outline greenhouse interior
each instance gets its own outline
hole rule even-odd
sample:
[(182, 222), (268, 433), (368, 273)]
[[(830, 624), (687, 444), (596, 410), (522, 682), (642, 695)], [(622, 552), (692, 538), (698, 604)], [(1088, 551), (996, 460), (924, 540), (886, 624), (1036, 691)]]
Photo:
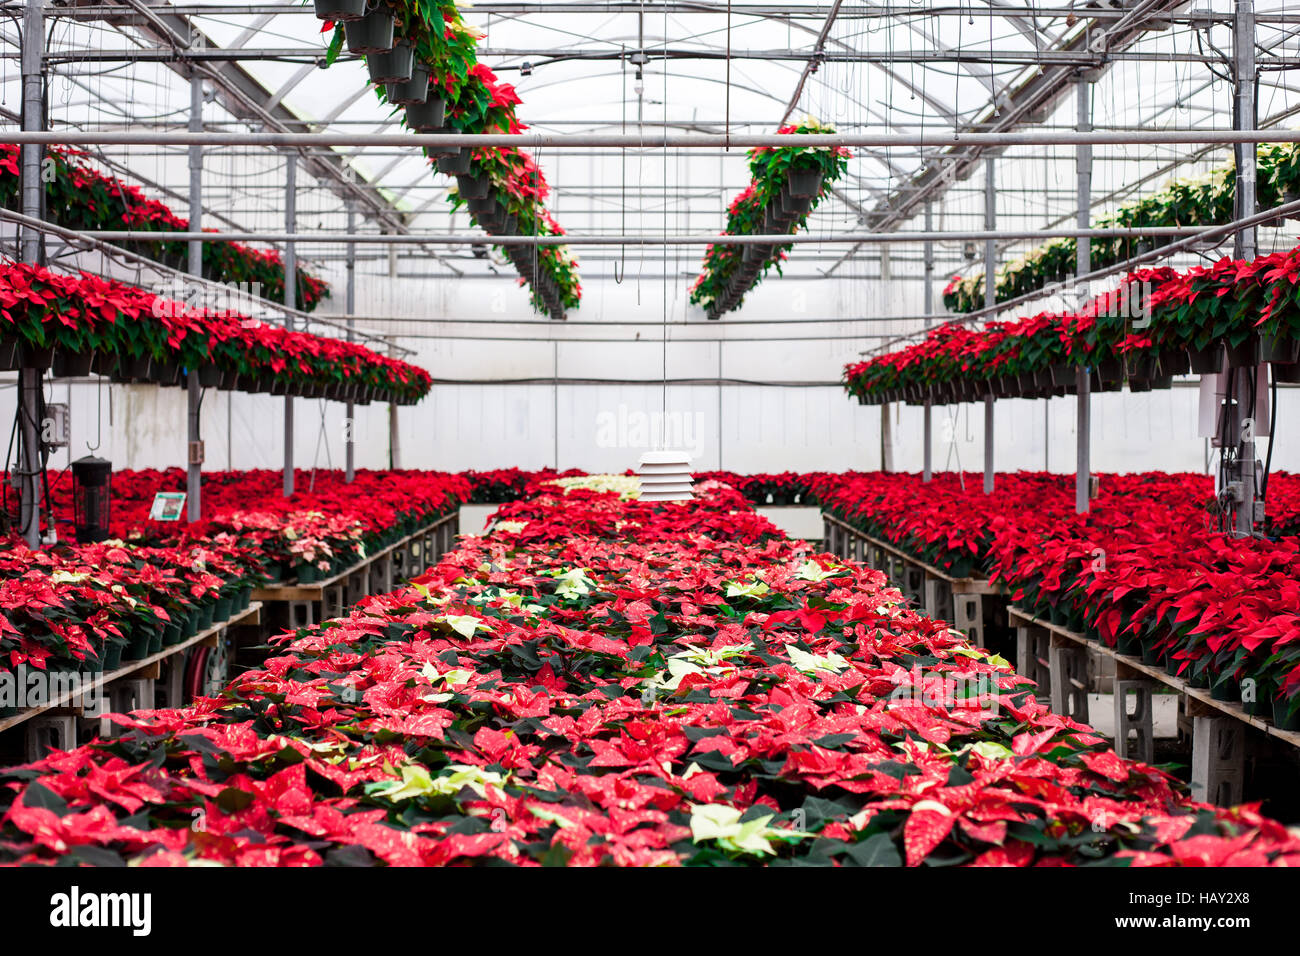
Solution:
[[(0, 514), (0, 864), (36, 873), (208, 866), (1161, 867), (1300, 866), (1300, 80), (1300, 14), (1283, 0), (794, 0), (779, 5), (737, 0), (1, 0), (0, 414), (10, 422)], [(133, 913), (74, 886), (32, 916), (52, 927), (127, 926)], [(1205, 929), (1251, 926), (1247, 893), (1199, 906)], [(1105, 916), (1168, 919), (1157, 901), (1125, 895)], [(145, 884), (160, 899), (196, 888), (183, 879)]]

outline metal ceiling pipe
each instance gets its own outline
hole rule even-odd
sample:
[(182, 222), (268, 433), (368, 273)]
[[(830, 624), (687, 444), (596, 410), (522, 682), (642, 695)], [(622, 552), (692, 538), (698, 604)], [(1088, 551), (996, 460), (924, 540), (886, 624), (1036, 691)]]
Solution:
[(17, 144), (69, 145), (226, 145), (288, 148), (393, 146), (397, 147), (454, 146), (475, 148), (500, 147), (557, 149), (583, 147), (621, 149), (789, 147), (922, 148), (1107, 145), (1191, 145), (1300, 142), (1300, 129), (1095, 130), (1084, 133), (1066, 130), (984, 133), (799, 134), (795, 135), (752, 133), (740, 134), (618, 133), (590, 134), (519, 133), (451, 134), (382, 133), (247, 133), (213, 130), (197, 133), (182, 131), (88, 131), (69, 129), (54, 131), (7, 131), (3, 141)]
[[(1016, 240), (1043, 241), (1054, 238), (1097, 238), (1186, 237), (1191, 240), (1226, 228), (1221, 227), (1165, 227), (1033, 230), (981, 230), (973, 231), (816, 234), (812, 233), (735, 235), (699, 234), (643, 235), (544, 235), (429, 234), (419, 235), (278, 232), (210, 233), (169, 232), (164, 235), (170, 240), (179, 241), (292, 243), (344, 243), (408, 245), (577, 246), (731, 245), (770, 244), (885, 243)], [(109, 242), (156, 239), (160, 234), (125, 230), (105, 230), (85, 233), (89, 237)], [(1283, 215), (1290, 206), (1271, 211), (1275, 215)]]

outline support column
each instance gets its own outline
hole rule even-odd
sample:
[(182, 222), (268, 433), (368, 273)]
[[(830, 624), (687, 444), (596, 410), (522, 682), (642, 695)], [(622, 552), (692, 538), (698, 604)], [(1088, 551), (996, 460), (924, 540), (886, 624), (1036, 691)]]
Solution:
[[(924, 271), (923, 308), (925, 318), (925, 325), (928, 330), (932, 324), (931, 316), (934, 312), (933, 298), (934, 248), (932, 241), (926, 240), (923, 245)], [(927, 399), (924, 405), (923, 416), (924, 449), (923, 456), (923, 483), (929, 483), (932, 479), (932, 412), (931, 401)], [(932, 205), (928, 200), (924, 207), (924, 228), (927, 233), (932, 232)]]
[[(19, 370), (18, 412), (20, 423), (21, 451), (18, 483), (20, 498), (20, 529), (27, 546), (34, 549), (40, 546), (41, 476), (42, 450), (40, 440), (41, 429), (37, 419), (41, 398), (41, 369), (24, 367)], [(42, 63), (44, 48), (43, 3), (30, 0), (24, 6), (21, 58), (22, 92), (22, 127), (24, 131), (40, 131), (44, 126), (44, 107)], [(44, 188), (40, 172), (45, 148), (34, 143), (21, 146), (21, 166), (22, 214), (33, 218), (42, 219)], [(42, 249), (41, 235), (34, 229), (23, 229), (20, 253), (23, 264), (40, 264)]]
[[(201, 389), (198, 368), (189, 368), (187, 372), (187, 435), (188, 439), (187, 504), (187, 520), (192, 523), (201, 520), (201, 456), (195, 455), (201, 441)], [(202, 146), (193, 145), (188, 148), (189, 174), (189, 229), (196, 232), (202, 229)], [(203, 132), (202, 112), (203, 99), (202, 78), (197, 68), (192, 68), (190, 78), (190, 112), (188, 128), (192, 132)], [(188, 274), (196, 279), (202, 276), (202, 240), (193, 240), (188, 243)]]
[[(1076, 374), (1077, 407), (1076, 490), (1076, 513), (1086, 514), (1090, 508), (1090, 376), (1088, 367), (1080, 366)], [(1089, 229), (1091, 196), (1092, 156), (1091, 144), (1079, 144), (1076, 149), (1077, 185), (1077, 226), (1081, 229)], [(1087, 286), (1083, 279), (1091, 270), (1089, 239), (1077, 239), (1076, 244), (1076, 306), (1081, 306), (1087, 298)], [(1076, 84), (1077, 104), (1077, 130), (1084, 134), (1091, 130), (1091, 79), (1083, 73)]]
[[(401, 469), (400, 436), (397, 407), (395, 403), (389, 402), (389, 445), (390, 449), (389, 460), (389, 468), (394, 470)], [(393, 357), (395, 350), (395, 340), (389, 339), (389, 354)]]
[[(294, 493), (294, 412), (292, 395), (286, 395), (284, 409), (284, 441), (283, 496), (288, 497)], [(296, 186), (297, 154), (291, 151), (287, 157), (286, 180), (286, 232), (292, 235), (296, 230)], [(285, 280), (284, 289), (284, 302), (291, 309), (296, 308), (296, 250), (294, 242), (290, 241), (286, 243), (284, 259)], [(294, 326), (293, 315), (286, 313), (284, 323), (286, 330), (292, 330)]]
[[(983, 489), (985, 494), (991, 494), (995, 488), (994, 465), (994, 397), (990, 395), (985, 397), (984, 452), (984, 476)], [(989, 310), (988, 318), (993, 318), (996, 305), (996, 242), (990, 238), (985, 241), (984, 257), (985, 261), (985, 309)], [(996, 170), (993, 157), (985, 159), (986, 178), (985, 187), (985, 211), (984, 220), (985, 230), (990, 232), (996, 228)]]
[(893, 472), (893, 450), (892, 423), (890, 417), (890, 403), (881, 404), (881, 466), (883, 472)]
[[(1245, 419), (1249, 417), (1254, 403), (1253, 370), (1246, 368), (1237, 371), (1236, 417), (1238, 441), (1236, 478), (1240, 481), (1241, 490), (1236, 509), (1236, 528), (1238, 535), (1253, 535), (1256, 524), (1255, 508), (1258, 491), (1256, 487), (1254, 429), (1246, 427)], [(1255, 83), (1257, 75), (1255, 51), (1255, 10), (1253, 0), (1237, 0), (1234, 11), (1233, 55), (1234, 59), (1234, 129), (1252, 129), (1256, 121)], [(1257, 143), (1241, 143), (1234, 147), (1236, 174), (1235, 214), (1239, 219), (1257, 212)], [(1258, 255), (1256, 226), (1237, 232), (1234, 241), (1234, 258), (1253, 261)]]
[[(351, 483), (355, 476), (355, 403), (350, 397), (346, 403), (345, 418), (345, 483)], [(350, 342), (354, 340), (353, 334), (355, 306), (355, 243), (349, 241), (346, 246), (346, 304), (348, 333), (347, 337)], [(355, 206), (353, 201), (349, 199), (347, 211), (347, 231), (350, 236), (355, 233)]]

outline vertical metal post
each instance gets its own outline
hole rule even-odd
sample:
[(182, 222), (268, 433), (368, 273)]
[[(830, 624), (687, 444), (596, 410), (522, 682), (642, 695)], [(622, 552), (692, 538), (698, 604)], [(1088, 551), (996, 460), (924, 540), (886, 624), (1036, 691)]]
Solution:
[[(401, 461), (398, 412), (396, 403), (390, 401), (388, 410), (389, 426), (390, 469), (401, 469)], [(390, 247), (389, 266), (389, 274), (391, 279), (397, 279), (397, 260), (395, 254), (396, 248), (394, 244)], [(391, 356), (394, 352), (395, 340), (389, 338), (389, 350)]]
[[(34, 549), (40, 545), (41, 476), (42, 449), (40, 424), (36, 420), (41, 397), (41, 369), (24, 367), (19, 371), (19, 414), (22, 455), (18, 481), (20, 497), (20, 528), (27, 546)], [(44, 49), (44, 29), (43, 4), (37, 0), (28, 0), (24, 7), (21, 58), (22, 92), (22, 128), (26, 131), (38, 131), (44, 127), (44, 106), (42, 61)], [(42, 217), (44, 185), (42, 178), (43, 146), (26, 144), (21, 147), (22, 213), (37, 219)], [(41, 258), (41, 236), (35, 229), (23, 229), (20, 255), (24, 264), (37, 265)]]
[[(1255, 527), (1256, 486), (1254, 429), (1245, 426), (1254, 402), (1254, 369), (1242, 368), (1236, 374), (1237, 466), (1242, 491), (1236, 507), (1236, 528), (1239, 535), (1252, 535)], [(1238, 129), (1254, 129), (1257, 110), (1255, 94), (1256, 70), (1255, 45), (1255, 10), (1253, 0), (1237, 0), (1234, 10), (1233, 54), (1234, 58), (1234, 127)], [(1238, 218), (1254, 214), (1257, 210), (1257, 143), (1240, 143), (1234, 147), (1236, 171), (1235, 213)], [(1254, 260), (1258, 254), (1256, 226), (1237, 232), (1234, 241), (1234, 257), (1243, 260)]]
[[(1080, 366), (1076, 374), (1077, 407), (1076, 490), (1076, 513), (1083, 514), (1090, 510), (1090, 373), (1088, 367)], [(1091, 197), (1092, 151), (1090, 144), (1079, 144), (1076, 148), (1077, 192), (1077, 224), (1080, 229), (1089, 229)], [(1087, 74), (1082, 74), (1076, 84), (1077, 106), (1077, 130), (1083, 134), (1091, 129), (1091, 81)], [(1077, 239), (1076, 244), (1076, 305), (1082, 305), (1087, 297), (1087, 286), (1081, 279), (1091, 271), (1089, 239)]]
[[(201, 439), (201, 394), (198, 368), (188, 368), (187, 373), (187, 435), (188, 439), (187, 460), (187, 520), (192, 523), (201, 520), (201, 464), (194, 453)], [(188, 151), (189, 173), (189, 229), (198, 232), (202, 226), (202, 146), (192, 144)], [(202, 110), (203, 100), (202, 78), (197, 68), (192, 68), (190, 76), (190, 111), (188, 128), (192, 132), (203, 132)], [(201, 277), (203, 242), (196, 240), (188, 242), (188, 273), (194, 277)]]
[(892, 424), (890, 416), (891, 403), (883, 403), (881, 407), (881, 471), (888, 472), (893, 471), (893, 453)]
[[(355, 243), (349, 241), (346, 246), (346, 307), (347, 313), (348, 341), (354, 341), (353, 333), (355, 306), (355, 274), (356, 256)], [(351, 483), (355, 476), (355, 403), (350, 397), (346, 403), (345, 416), (345, 483)], [(349, 235), (354, 234), (356, 225), (354, 202), (349, 199), (347, 211), (347, 231)]]
[[(994, 397), (990, 394), (985, 399), (984, 448), (984, 476), (983, 489), (985, 494), (992, 494), (995, 486), (994, 436)], [(985, 243), (984, 257), (985, 261), (985, 308), (991, 310), (996, 306), (996, 242), (990, 237)], [(996, 228), (996, 171), (994, 159), (990, 157), (985, 160), (986, 175), (985, 190), (985, 230), (990, 232)]]
[[(934, 309), (933, 302), (933, 275), (935, 266), (933, 241), (927, 240), (923, 243), (924, 266), (923, 308), (926, 328), (930, 328)], [(923, 405), (923, 439), (924, 443), (923, 462), (923, 483), (929, 483), (932, 479), (932, 411), (931, 402), (928, 398)], [(932, 232), (932, 204), (928, 200), (924, 206), (924, 228), (927, 233)]]
[[(397, 407), (395, 403), (389, 402), (389, 468), (395, 470), (401, 468), (400, 435), (398, 426)], [(388, 341), (390, 357), (395, 357), (395, 340), (390, 338)]]
[[(292, 395), (286, 395), (284, 409), (284, 443), (283, 496), (288, 497), (294, 493), (294, 411)], [(287, 155), (286, 176), (286, 231), (292, 235), (296, 230), (296, 187), (297, 153), (291, 152)], [(284, 302), (290, 309), (296, 308), (296, 250), (294, 242), (290, 241), (286, 243), (284, 259), (285, 280), (284, 289)], [(286, 313), (284, 321), (286, 329), (292, 330), (294, 326), (293, 315)]]

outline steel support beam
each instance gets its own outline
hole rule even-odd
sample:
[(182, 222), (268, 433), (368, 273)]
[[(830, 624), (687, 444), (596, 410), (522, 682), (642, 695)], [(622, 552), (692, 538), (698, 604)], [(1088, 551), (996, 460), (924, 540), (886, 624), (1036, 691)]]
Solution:
[[(1088, 368), (1080, 366), (1076, 374), (1076, 514), (1088, 513), (1090, 506), (1090, 392), (1091, 380)], [(1090, 223), (1092, 163), (1092, 149), (1090, 144), (1080, 143), (1076, 153), (1077, 191), (1077, 227), (1086, 230)], [(1091, 271), (1090, 240), (1078, 240), (1076, 244), (1076, 305), (1081, 306), (1087, 297), (1087, 277)], [(1092, 83), (1086, 76), (1080, 76), (1076, 84), (1077, 127), (1079, 133), (1087, 133), (1091, 126), (1091, 105)]]
[[(345, 483), (351, 483), (355, 476), (355, 402), (350, 398), (346, 403), (344, 444), (345, 448)], [(356, 250), (355, 243), (348, 242), (346, 249), (346, 303), (347, 311), (348, 341), (353, 341), (353, 336), (355, 305), (355, 284)], [(349, 200), (347, 211), (347, 230), (349, 234), (355, 234), (355, 208)]]
[[(195, 454), (201, 440), (201, 388), (198, 368), (188, 368), (187, 373), (187, 520), (192, 523), (201, 520), (201, 462)], [(198, 231), (202, 229), (202, 190), (203, 146), (193, 145), (188, 148), (189, 178), (189, 230)], [(189, 127), (190, 131), (202, 131), (203, 83), (201, 74), (193, 69), (190, 76), (190, 104)], [(203, 243), (192, 239), (188, 244), (188, 271), (192, 277), (202, 277)]]
[[(990, 157), (985, 160), (985, 189), (984, 228), (990, 237), (985, 240), (984, 256), (985, 266), (985, 308), (991, 310), (996, 307), (996, 276), (997, 270), (995, 233), (996, 225), (996, 168), (994, 159)], [(983, 489), (985, 494), (992, 494), (995, 486), (994, 424), (995, 420), (994, 398), (991, 394), (985, 398), (984, 445), (984, 472)]]
[[(34, 549), (41, 544), (40, 523), (43, 459), (42, 430), (37, 418), (42, 396), (41, 384), (42, 370), (34, 367), (22, 367), (19, 373), (19, 393), (18, 409), (21, 443), (20, 473), (17, 481), (20, 497), (20, 531), (28, 547)], [(25, 131), (44, 130), (44, 79), (41, 68), (44, 39), (43, 9), (39, 3), (29, 2), (24, 7), (21, 58), (22, 100), (22, 126)], [(43, 219), (44, 189), (42, 174), (43, 146), (28, 143), (21, 150), (22, 214), (34, 219)], [(42, 257), (42, 234), (28, 227), (22, 231), (21, 257), (24, 264), (38, 265)]]
[[(930, 317), (933, 313), (933, 281), (935, 267), (934, 244), (932, 240), (926, 240), (923, 245), (924, 265), (923, 314)], [(931, 401), (926, 399), (923, 409), (923, 483), (929, 483), (932, 479), (932, 410)], [(932, 203), (926, 202), (924, 209), (924, 230), (928, 233), (933, 232)], [(924, 323), (927, 329), (933, 324), (928, 317)]]
[[(1235, 407), (1239, 441), (1236, 454), (1237, 476), (1241, 489), (1236, 505), (1236, 530), (1239, 535), (1252, 535), (1255, 529), (1257, 496), (1254, 430), (1249, 421), (1254, 406), (1256, 369), (1247, 368), (1237, 371), (1237, 391)], [(1234, 10), (1233, 32), (1234, 82), (1234, 126), (1240, 130), (1256, 124), (1257, 109), (1255, 84), (1256, 74), (1255, 0), (1237, 0)], [(1238, 144), (1234, 147), (1236, 171), (1235, 218), (1253, 215), (1257, 207), (1257, 150), (1253, 144)], [(1253, 260), (1257, 255), (1257, 236), (1255, 226), (1239, 231), (1234, 238), (1234, 257), (1243, 260)], [(1268, 366), (1260, 365), (1264, 375), (1268, 374)]]
[[(284, 442), (283, 495), (288, 498), (294, 494), (294, 401), (292, 395), (286, 395), (284, 401)], [(297, 154), (292, 152), (287, 155), (286, 173), (285, 206), (286, 232), (291, 235), (296, 231), (296, 192)], [(285, 244), (284, 262), (285, 284), (285, 304), (290, 308), (296, 308), (296, 248), (293, 240)], [(285, 329), (292, 330), (294, 326), (293, 315), (286, 313), (284, 319)]]

